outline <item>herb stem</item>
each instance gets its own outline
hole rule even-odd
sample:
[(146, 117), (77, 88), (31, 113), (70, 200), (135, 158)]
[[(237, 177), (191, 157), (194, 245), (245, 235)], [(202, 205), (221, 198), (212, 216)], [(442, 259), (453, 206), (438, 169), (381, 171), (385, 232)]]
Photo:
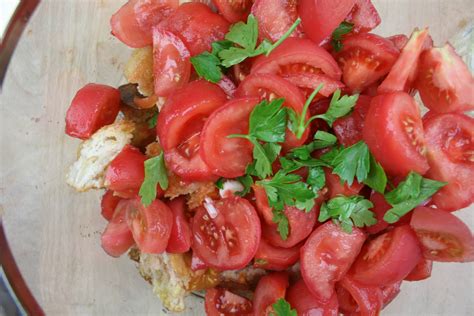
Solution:
[(299, 127), (296, 134), (297, 139), (301, 139), (302, 136), (309, 124), (315, 117), (311, 118), (306, 124), (305, 122), (306, 116), (310, 105), (316, 96), (320, 91), (323, 87), (324, 85), (322, 82), (311, 94), (305, 103), (303, 109), (298, 126), (300, 126)]
[(288, 31), (284, 34), (274, 43), (272, 45), (269, 49), (266, 54), (266, 56), (270, 56), (268, 55), (285, 40), (289, 37), (298, 26), (301, 22), (301, 18), (297, 18), (295, 22), (293, 24), (288, 30)]

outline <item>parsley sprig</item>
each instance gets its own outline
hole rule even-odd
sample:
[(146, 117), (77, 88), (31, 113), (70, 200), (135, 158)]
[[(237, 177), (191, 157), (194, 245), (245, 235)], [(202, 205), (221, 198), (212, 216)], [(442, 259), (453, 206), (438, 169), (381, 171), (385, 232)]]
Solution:
[(144, 180), (141, 186), (139, 191), (139, 195), (144, 206), (148, 206), (156, 199), (157, 189), (157, 183), (165, 191), (168, 187), (168, 179), (166, 167), (164, 161), (164, 157), (163, 152), (157, 156), (146, 160), (144, 164), (145, 176)]
[(297, 316), (297, 314), (296, 310), (292, 309), (290, 304), (283, 298), (279, 298), (272, 306), (274, 312), (269, 315), (274, 316)]
[(354, 27), (354, 24), (349, 22), (344, 21), (333, 31), (332, 36), (331, 44), (335, 51), (338, 52), (343, 49), (342, 41), (342, 37), (352, 31)]

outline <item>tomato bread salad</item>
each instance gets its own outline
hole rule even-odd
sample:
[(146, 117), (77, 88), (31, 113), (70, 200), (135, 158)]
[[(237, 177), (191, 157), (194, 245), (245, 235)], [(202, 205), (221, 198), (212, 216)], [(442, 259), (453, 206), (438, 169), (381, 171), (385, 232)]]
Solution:
[[(383, 37), (370, 32), (382, 22), (371, 0), (264, 0), (195, 2), (181, 3), (177, 0), (129, 0), (109, 19), (113, 36), (134, 50), (123, 72), (128, 83), (117, 88), (90, 82), (76, 93), (66, 115), (66, 134), (83, 140), (77, 157), (67, 175), (67, 183), (79, 191), (106, 189), (101, 202), (102, 215), (108, 222), (100, 240), (104, 251), (115, 258), (127, 253), (169, 311), (185, 311), (185, 297), (193, 292), (205, 293), (206, 315), (376, 315), (398, 295), (402, 281), (419, 281), (430, 277), (433, 262), (474, 262), (474, 239), (471, 230), (453, 213), (474, 202), (474, 119), (465, 113), (474, 109), (474, 78), (451, 44), (434, 45), (427, 28), (415, 29), (412, 34)], [(422, 110), (417, 94), (428, 111)]]

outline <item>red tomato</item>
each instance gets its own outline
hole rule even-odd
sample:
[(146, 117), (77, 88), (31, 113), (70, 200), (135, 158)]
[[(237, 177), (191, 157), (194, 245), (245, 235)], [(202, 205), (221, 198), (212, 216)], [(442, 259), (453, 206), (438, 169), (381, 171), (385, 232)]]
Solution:
[(421, 250), (415, 234), (409, 226), (398, 226), (389, 232), (383, 234), (368, 242), (363, 248), (353, 266), (353, 279), (365, 285), (382, 286), (397, 282), (404, 279), (414, 268), (421, 258)]
[(191, 270), (194, 271), (201, 270), (209, 268), (208, 267), (200, 258), (193, 253), (192, 255), (191, 262)]
[(327, 303), (323, 303), (317, 300), (311, 293), (305, 283), (303, 279), (301, 279), (289, 288), (287, 292), (287, 300), (294, 309), (296, 309), (298, 316), (335, 316), (339, 315), (338, 310), (338, 302), (337, 297), (334, 293), (330, 299)]
[(164, 21), (160, 24), (166, 29), (179, 36), (189, 50), (192, 56), (198, 55), (204, 51), (211, 51), (211, 44), (216, 41), (223, 40), (225, 35), (229, 29), (229, 23), (221, 16), (214, 12), (205, 4), (196, 2), (182, 4)]
[(439, 48), (432, 48), (426, 51), (421, 55), (418, 75), (416, 85), (424, 105), (433, 111), (442, 113), (445, 112), (457, 112), (474, 110), (474, 79), (466, 65), (449, 43), (443, 47)]
[(253, 145), (247, 139), (241, 138), (228, 138), (227, 136), (233, 134), (247, 134), (249, 127), (249, 116), (255, 106), (259, 101), (257, 98), (243, 98), (229, 101), (225, 105), (213, 112), (205, 124), (201, 134), (200, 147), (200, 153), (203, 160), (215, 175), (227, 178), (234, 178), (245, 175), (246, 166), (253, 161)]
[(325, 42), (327, 39), (351, 11), (356, 1), (357, 0), (300, 0), (298, 6), (298, 12), (302, 20), (302, 26), (305, 33), (308, 37), (318, 45)]
[(165, 97), (168, 96), (178, 88), (184, 86), (189, 80), (191, 71), (190, 54), (187, 48), (181, 40), (175, 34), (160, 27), (155, 27), (153, 30), (153, 64), (154, 86), (154, 91), (156, 95)]
[(231, 23), (235, 23), (241, 21), (246, 21), (251, 9), (253, 1), (251, 0), (212, 0), (212, 1), (224, 18)]
[(245, 316), (249, 316), (253, 315), (252, 310), (252, 302), (245, 298), (235, 294), (223, 288), (211, 288), (206, 291), (205, 302), (205, 311), (207, 316), (230, 316), (234, 315)]
[(346, 313), (357, 313), (362, 316), (378, 316), (383, 306), (383, 297), (381, 289), (375, 286), (368, 286), (360, 284), (347, 275), (337, 284), (336, 289), (341, 312)]
[(383, 300), (383, 308), (384, 308), (394, 300), (396, 296), (400, 293), (400, 287), (402, 283), (402, 281), (400, 281), (386, 286), (382, 286), (381, 288)]
[(378, 35), (367, 33), (362, 33), (346, 37), (342, 40), (343, 49), (338, 53), (336, 53), (336, 59), (343, 72), (343, 81), (350, 90), (354, 93), (363, 91), (372, 84), (376, 82), (388, 73), (396, 61), (399, 55), (399, 50), (394, 46), (392, 42)]
[(250, 72), (253, 61), (256, 58), (247, 58), (247, 59), (240, 63), (236, 65), (232, 66), (232, 71), (231, 75), (232, 75), (235, 82), (238, 83), (242, 82), (245, 78)]
[(411, 281), (418, 281), (426, 279), (430, 277), (432, 269), (433, 263), (431, 260), (429, 260), (422, 258), (415, 267), (408, 275), (404, 280)]
[[(298, 17), (297, 6), (297, 0), (255, 0), (255, 1), (251, 9), (252, 14), (255, 16), (258, 22), (259, 38), (260, 40), (267, 39), (274, 43), (281, 38), (289, 29)], [(297, 37), (302, 35), (301, 27), (299, 27), (289, 36)]]
[(168, 206), (172, 212), (173, 218), (173, 223), (167, 247), (165, 252), (172, 253), (184, 253), (190, 250), (191, 246), (191, 240), (192, 236), (191, 227), (189, 222), (185, 215), (186, 202), (184, 197), (179, 197), (172, 200), (167, 203)]
[(428, 151), (428, 160), (430, 167), (427, 176), (435, 180), (448, 182), (448, 184), (432, 196), (432, 202), (439, 208), (452, 211), (466, 207), (474, 201), (474, 186), (472, 185), (474, 177), (474, 163), (472, 160), (472, 155), (474, 148), (474, 119), (465, 114), (448, 114), (432, 115), (428, 118), (423, 120)]
[(470, 262), (474, 261), (474, 238), (469, 228), (462, 221), (452, 214), (443, 210), (424, 207), (419, 207), (414, 210), (410, 225), (415, 231), (421, 243), (424, 257), (429, 260), (445, 262)]
[(285, 248), (277, 247), (273, 246), (262, 238), (254, 258), (254, 267), (260, 268), (268, 270), (281, 271), (285, 270), (293, 265), (298, 261), (299, 257), (299, 251), (302, 245), (299, 244), (291, 248)]
[(419, 61), (419, 57), (424, 47), (425, 42), (429, 36), (427, 28), (420, 31), (416, 29), (402, 50), (400, 55), (385, 79), (379, 87), (378, 90), (379, 94), (389, 92), (402, 91), (409, 92), (415, 79), (412, 72), (417, 70)]
[(398, 50), (401, 51), (405, 46), (409, 39), (405, 34), (399, 34), (388, 37), (386, 38), (391, 41)]
[(354, 109), (351, 114), (341, 118), (337, 119), (333, 124), (333, 128), (339, 142), (345, 147), (349, 147), (362, 140), (362, 132), (365, 120), (366, 115), (370, 107), (370, 103), (372, 98), (368, 96), (360, 95)]
[(363, 137), (375, 159), (380, 163), (386, 172), (392, 175), (406, 176), (411, 170), (421, 174), (425, 174), (429, 167), (425, 154), (426, 153), (425, 140), (423, 134), (423, 128), (417, 102), (409, 95), (402, 92), (391, 93), (380, 95), (372, 99), (371, 105), (366, 117), (363, 132)]
[(366, 238), (365, 234), (359, 229), (354, 227), (352, 233), (346, 233), (337, 225), (330, 221), (328, 221), (316, 229), (307, 240), (301, 250), (300, 258), (301, 272), (303, 278), (310, 292), (320, 301), (327, 302), (334, 293), (334, 286), (336, 282), (340, 281), (349, 269), (352, 263), (357, 256)]
[(364, 185), (354, 181), (350, 187), (346, 181), (342, 186), (340, 177), (337, 175), (332, 173), (330, 169), (324, 168), (326, 179), (326, 186), (328, 189), (328, 195), (330, 199), (331, 199), (339, 195), (349, 196), (353, 195), (357, 195), (363, 187)]
[(126, 214), (130, 204), (130, 200), (121, 200), (118, 204), (114, 215), (111, 220), (102, 234), (101, 239), (101, 243), (102, 247), (107, 254), (113, 257), (118, 257), (125, 253), (134, 243), (133, 237), (126, 220)]
[(370, 234), (376, 234), (386, 229), (389, 225), (383, 218), (385, 214), (388, 210), (392, 208), (392, 207), (385, 199), (383, 195), (377, 192), (373, 191), (370, 197), (370, 201), (375, 205), (372, 209), (376, 216), (377, 223), (373, 225), (366, 228), (366, 231)]
[(260, 186), (255, 184), (256, 185), (252, 185), (252, 188), (254, 193), (257, 210), (260, 215), (261, 218), (269, 225), (274, 225), (273, 218), (273, 214), (272, 209), (269, 205), (267, 196), (266, 192), (264, 188)]
[(280, 299), (285, 298), (286, 289), (289, 285), (288, 276), (288, 272), (273, 272), (273, 273), (263, 276), (259, 281), (255, 290), (253, 300), (253, 311), (254, 315), (265, 316), (273, 315), (274, 313), (272, 306), (276, 301)]
[(197, 211), (192, 223), (193, 237), (193, 251), (199, 258), (209, 266), (217, 269), (224, 270), (239, 269), (245, 267), (253, 258), (260, 242), (261, 231), (259, 218), (254, 208), (247, 200), (235, 196), (213, 202), (213, 206), (218, 215), (212, 219), (205, 207), (200, 207)]
[(117, 205), (122, 199), (119, 197), (114, 195), (114, 192), (108, 189), (102, 197), (101, 204), (101, 214), (107, 221), (111, 220), (115, 212)]
[(146, 34), (149, 39), (153, 38), (152, 31), (153, 27), (159, 24), (162, 20), (170, 15), (174, 10), (178, 8), (179, 4), (178, 0), (130, 0), (128, 1), (134, 3), (133, 8), (137, 22), (142, 31)]
[(190, 181), (211, 181), (217, 178), (203, 161), (199, 153), (200, 147), (200, 137), (201, 131), (207, 119), (213, 112), (227, 101), (226, 95), (218, 86), (203, 80), (199, 80), (190, 83), (170, 96), (163, 107), (158, 118), (157, 131), (158, 136), (165, 153), (165, 158), (168, 166), (172, 171), (185, 180)]
[(120, 92), (116, 89), (112, 87), (104, 85), (89, 83), (79, 90), (74, 97), (66, 114), (66, 134), (72, 137), (83, 139), (87, 139), (99, 129), (104, 126), (113, 123), (119, 111), (120, 103)]
[(134, 10), (134, 5), (137, 1), (128, 1), (128, 2), (120, 8), (117, 12), (113, 14), (110, 20), (111, 32), (118, 39), (125, 44), (130, 47), (137, 48), (144, 47), (152, 44), (152, 38), (141, 28)]
[(368, 32), (377, 27), (381, 23), (381, 19), (375, 7), (370, 0), (356, 0), (354, 6), (349, 14), (345, 19), (345, 20), (354, 24), (353, 32)]

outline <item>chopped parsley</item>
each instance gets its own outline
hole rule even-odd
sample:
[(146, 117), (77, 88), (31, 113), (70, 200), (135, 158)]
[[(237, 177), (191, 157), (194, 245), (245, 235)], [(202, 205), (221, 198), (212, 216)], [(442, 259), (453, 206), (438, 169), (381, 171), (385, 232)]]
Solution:
[(166, 167), (164, 161), (164, 157), (163, 152), (157, 156), (149, 159), (145, 161), (144, 166), (145, 173), (145, 177), (139, 191), (139, 195), (144, 206), (148, 206), (156, 199), (157, 189), (157, 183), (165, 191), (168, 187), (168, 179)]

